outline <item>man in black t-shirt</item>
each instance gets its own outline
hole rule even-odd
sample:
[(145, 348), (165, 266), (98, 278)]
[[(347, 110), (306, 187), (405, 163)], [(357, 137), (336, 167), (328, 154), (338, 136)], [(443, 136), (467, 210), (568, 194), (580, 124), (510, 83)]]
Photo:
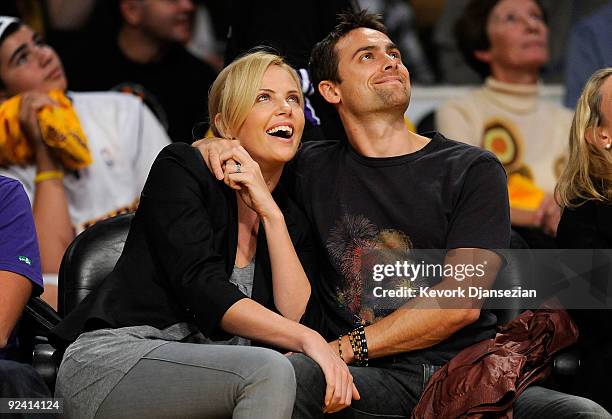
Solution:
[[(437, 367), (471, 344), (494, 335), (495, 316), (477, 306), (431, 307), (423, 298), (414, 298), (398, 309), (372, 294), (373, 263), (400, 255), (409, 256), (414, 249), (451, 249), (443, 258), (444, 266), (457, 267), (466, 262), (488, 266), (478, 285), (490, 287), (501, 264), (500, 258), (493, 250), (509, 247), (510, 225), (505, 172), (497, 159), (490, 153), (445, 138), (437, 133), (428, 138), (410, 132), (402, 122), (410, 97), (409, 75), (396, 47), (385, 33), (384, 26), (371, 14), (360, 12), (345, 15), (334, 31), (314, 48), (311, 58), (311, 75), (324, 99), (336, 107), (347, 134), (348, 142), (323, 142), (303, 145), (289, 171), (293, 180), (294, 194), (309, 218), (320, 253), (321, 277), (313, 290), (325, 317), (318, 328), (348, 365), (361, 399), (351, 400), (351, 390), (331, 394), (321, 370), (312, 360), (301, 354), (291, 356), (298, 385), (293, 418), (313, 418), (340, 411), (340, 417), (407, 417), (416, 404), (425, 385)], [(524, 392), (514, 404), (515, 416), (535, 411), (567, 417), (577, 411), (597, 411), (598, 406), (580, 403), (581, 399), (535, 387)], [(230, 159), (236, 146), (230, 141), (218, 140), (198, 143), (206, 162), (219, 180), (223, 178), (222, 162)], [(460, 277), (446, 272), (434, 288), (443, 290), (456, 285)], [(549, 409), (548, 402), (560, 410)]]

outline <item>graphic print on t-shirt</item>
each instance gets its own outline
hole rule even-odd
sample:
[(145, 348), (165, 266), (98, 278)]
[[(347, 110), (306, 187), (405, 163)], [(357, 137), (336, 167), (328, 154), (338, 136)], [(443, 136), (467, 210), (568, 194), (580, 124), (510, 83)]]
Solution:
[[(377, 298), (372, 291), (374, 287), (381, 284), (373, 281), (371, 272), (375, 264), (392, 264), (399, 260), (407, 260), (411, 258), (410, 253), (412, 246), (410, 238), (403, 232), (392, 229), (381, 229), (364, 216), (358, 215), (344, 214), (331, 229), (326, 245), (327, 252), (332, 263), (343, 278), (336, 288), (335, 298), (339, 305), (347, 310), (357, 319), (356, 323), (361, 323), (365, 325), (373, 323), (392, 311), (388, 304)], [(414, 287), (418, 284), (405, 277), (400, 279), (395, 277), (391, 282), (384, 283), (386, 288)]]

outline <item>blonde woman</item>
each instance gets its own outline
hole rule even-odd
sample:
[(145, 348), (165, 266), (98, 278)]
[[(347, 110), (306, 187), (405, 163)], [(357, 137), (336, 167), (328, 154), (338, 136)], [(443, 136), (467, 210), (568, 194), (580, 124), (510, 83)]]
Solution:
[(564, 210), (559, 227), (557, 239), (561, 246), (567, 248), (612, 248), (612, 77), (612, 68), (605, 68), (595, 73), (587, 83), (578, 102), (571, 130), (569, 145), (569, 160), (556, 188), (559, 203)]
[[(563, 210), (558, 230), (557, 241), (560, 248), (595, 249), (612, 249), (612, 76), (612, 67), (602, 69), (593, 74), (587, 83), (577, 104), (569, 142), (569, 161), (556, 188), (559, 203)], [(612, 400), (609, 393), (609, 380), (612, 375), (612, 312), (608, 310), (594, 310), (569, 310), (578, 325), (580, 332), (578, 347), (581, 352), (581, 370), (573, 385), (572, 392), (594, 400), (612, 412)]]
[(311, 291), (309, 278), (313, 279), (313, 258), (306, 219), (278, 184), (284, 166), (296, 153), (304, 125), (303, 100), (297, 74), (276, 55), (258, 51), (237, 60), (221, 72), (210, 91), (209, 104), (213, 133), (226, 138), (240, 137), (242, 146), (231, 156), (234, 162), (225, 166), (225, 183), (217, 181), (206, 167), (198, 150), (180, 142), (166, 147), (153, 164), (122, 255), (113, 272), (96, 291), (89, 295), (54, 331), (57, 338), (69, 344), (59, 370), (56, 395), (64, 397), (67, 417), (181, 417), (290, 418), (295, 396), (295, 378), (290, 362), (279, 352), (254, 346), (264, 345), (307, 354), (321, 366), (328, 384), (327, 403), (331, 411), (357, 395), (348, 368), (319, 334), (297, 322), (304, 318)]

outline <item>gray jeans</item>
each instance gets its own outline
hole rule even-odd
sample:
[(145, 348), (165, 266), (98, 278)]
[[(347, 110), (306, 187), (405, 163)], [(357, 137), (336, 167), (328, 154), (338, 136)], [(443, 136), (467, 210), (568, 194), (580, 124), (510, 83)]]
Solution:
[(248, 419), (263, 418), (290, 418), (295, 395), (295, 377), (291, 365), (284, 355), (264, 348), (222, 345), (207, 345), (171, 342), (155, 349), (143, 357), (110, 392), (96, 413), (96, 418), (192, 418), (232, 418)]
[[(427, 365), (412, 365), (408, 363), (395, 361), (392, 356), (388, 362), (380, 363), (373, 362), (374, 367), (349, 367), (353, 376), (354, 382), (360, 392), (361, 399), (353, 402), (351, 406), (330, 416), (336, 418), (366, 419), (383, 418), (404, 418), (409, 417), (434, 369)], [(588, 399), (559, 392), (537, 386), (528, 387), (518, 398), (513, 405), (515, 419), (568, 419), (572, 418), (605, 419), (611, 418), (610, 414), (598, 404)], [(325, 381), (322, 371), (316, 363), (301, 353), (289, 357), (294, 368), (297, 382), (296, 400), (292, 417), (298, 419), (323, 418), (322, 408), (325, 389)]]

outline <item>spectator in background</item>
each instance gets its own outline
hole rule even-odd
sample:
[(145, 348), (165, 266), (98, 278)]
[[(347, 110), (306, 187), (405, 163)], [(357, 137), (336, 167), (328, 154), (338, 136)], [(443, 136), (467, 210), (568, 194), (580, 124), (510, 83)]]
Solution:
[(612, 1), (591, 15), (578, 22), (571, 31), (567, 56), (565, 85), (566, 89), (564, 103), (569, 108), (574, 108), (585, 83), (592, 73), (601, 68), (612, 65), (612, 27), (610, 23), (612, 19)]
[(219, 40), (216, 35), (217, 31), (216, 25), (220, 23), (212, 20), (219, 16), (213, 16), (204, 3), (200, 2), (196, 7), (193, 32), (190, 40), (187, 45), (187, 50), (198, 58), (209, 64), (219, 73), (223, 68), (223, 58), (225, 47), (225, 39)]
[(74, 48), (66, 52), (70, 65), (66, 68), (71, 90), (106, 90), (111, 89), (131, 92), (141, 96), (167, 128), (172, 141), (192, 142), (192, 128), (196, 123), (207, 121), (207, 92), (216, 75), (214, 69), (186, 51), (185, 45), (191, 38), (195, 7), (191, 0), (168, 1), (164, 0), (118, 0), (118, 7), (121, 21), (118, 33), (109, 36), (106, 41), (96, 45), (84, 43), (84, 48)]
[[(21, 181), (32, 203), (40, 247), (42, 271), (46, 273), (57, 273), (64, 251), (77, 233), (98, 220), (135, 208), (151, 164), (162, 147), (169, 143), (167, 135), (153, 115), (138, 98), (114, 92), (92, 93), (68, 93), (70, 106), (75, 112), (75, 124), (81, 128), (87, 142), (86, 151), (92, 161), (81, 170), (69, 170), (64, 160), (60, 159), (57, 150), (48, 146), (48, 138), (41, 130), (41, 111), (56, 108), (61, 104), (50, 98), (63, 97), (67, 82), (59, 57), (32, 29), (12, 17), (1, 16), (0, 21), (0, 98), (7, 99), (19, 95), (19, 102), (11, 101), (18, 106), (18, 114), (11, 118), (7, 115), (4, 103), (1, 108), (0, 121), (4, 127), (15, 127), (13, 131), (20, 130), (31, 151), (31, 158), (24, 164), (13, 164), (4, 158), (0, 173)], [(5, 139), (0, 146), (0, 156), (7, 156), (14, 152), (13, 143)], [(47, 300), (52, 306), (57, 303), (52, 294)]]
[(561, 212), (552, 195), (558, 176), (563, 168), (565, 147), (571, 124), (571, 113), (562, 107), (542, 100), (538, 95), (538, 82), (540, 70), (548, 60), (547, 26), (539, 3), (533, 0), (471, 0), (457, 24), (456, 29), (459, 45), (466, 59), (483, 77), (488, 76), (483, 87), (463, 97), (450, 100), (439, 108), (436, 114), (436, 126), (445, 135), (491, 151), (501, 160), (508, 174), (512, 225), (525, 239), (532, 248), (555, 248), (554, 237)]
[(30, 295), (37, 296), (43, 291), (43, 281), (40, 269), (40, 260), (36, 235), (30, 204), (23, 188), (16, 180), (0, 176), (0, 397), (5, 398), (28, 397), (50, 397), (50, 392), (44, 383), (31, 366), (15, 362), (18, 343), (15, 336), (16, 326)]
[[(608, 67), (595, 73), (588, 81), (578, 102), (569, 142), (569, 157), (567, 166), (560, 179), (557, 188), (558, 197), (563, 210), (557, 237), (558, 246), (565, 249), (612, 249), (612, 68)], [(571, 389), (572, 393), (591, 398), (612, 412), (612, 402), (608, 385), (612, 372), (612, 327), (609, 310), (590, 310), (570, 310), (580, 330), (580, 337), (578, 343), (581, 353), (581, 364), (578, 376), (574, 378)]]
[[(458, 19), (463, 12), (469, 0), (447, 0), (444, 10), (435, 28), (434, 41), (438, 51), (438, 62), (441, 75), (441, 82), (449, 84), (480, 84), (482, 80), (481, 75), (471, 67), (462, 55), (456, 42), (456, 37), (453, 29)], [(563, 78), (566, 44), (572, 17), (581, 10), (575, 3), (591, 3), (596, 0), (583, 0), (576, 2), (569, 0), (541, 0), (540, 3), (550, 29), (549, 36), (549, 60), (543, 68), (541, 74), (544, 81), (555, 83), (561, 82)], [(578, 12), (573, 9), (580, 9)]]

